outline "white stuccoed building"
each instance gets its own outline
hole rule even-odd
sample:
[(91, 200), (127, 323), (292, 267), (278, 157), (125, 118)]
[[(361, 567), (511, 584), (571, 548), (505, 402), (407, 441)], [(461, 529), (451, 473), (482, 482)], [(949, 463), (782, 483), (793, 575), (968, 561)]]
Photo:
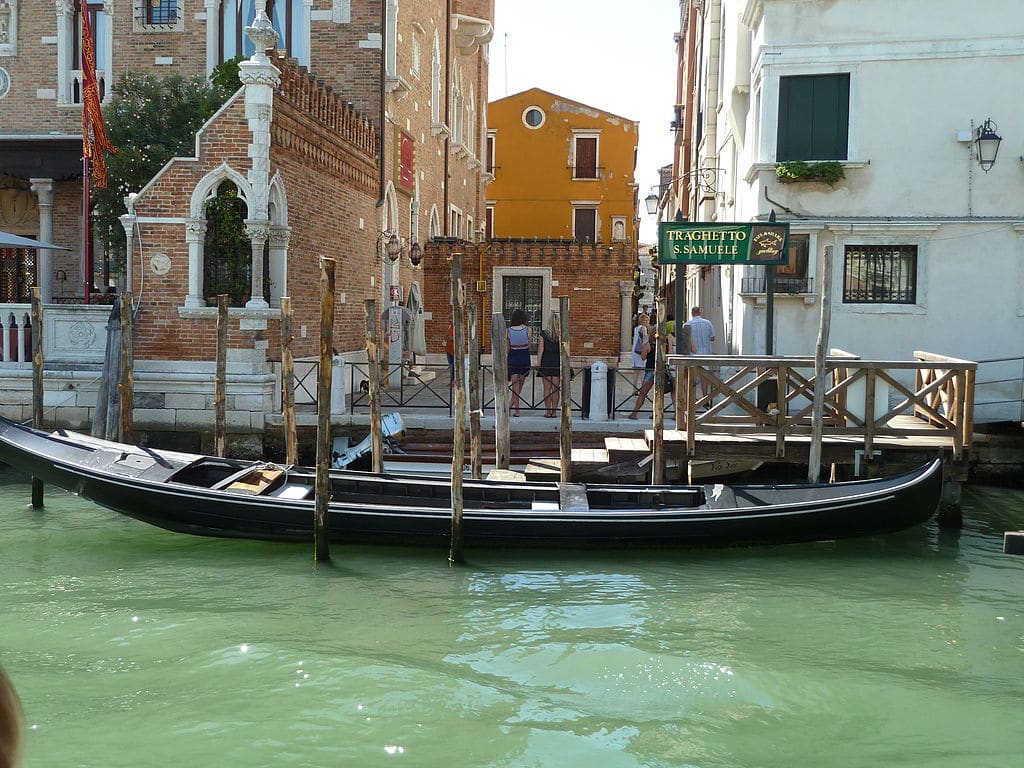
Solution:
[[(910, 360), (916, 349), (980, 362), (975, 415), (977, 422), (1020, 420), (1022, 361), (1024, 354), (1024, 160), (1024, 11), (1019, 0), (990, 0), (985, 7), (943, 0), (681, 0), (684, 105), (677, 106), (679, 196), (663, 208), (667, 218), (678, 208), (691, 220), (744, 222), (766, 219), (771, 212), (791, 225), (790, 261), (775, 276), (773, 354), (813, 355), (818, 332), (823, 258), (831, 251), (833, 272), (830, 346), (878, 360)], [(719, 330), (715, 353), (764, 354), (767, 325), (764, 267), (720, 266), (702, 270), (690, 266), (689, 304), (700, 303)], [(821, 181), (781, 182), (775, 173), (778, 161), (840, 162), (844, 177), (831, 185)], [(978, 137), (1001, 137), (994, 163), (978, 162)]]

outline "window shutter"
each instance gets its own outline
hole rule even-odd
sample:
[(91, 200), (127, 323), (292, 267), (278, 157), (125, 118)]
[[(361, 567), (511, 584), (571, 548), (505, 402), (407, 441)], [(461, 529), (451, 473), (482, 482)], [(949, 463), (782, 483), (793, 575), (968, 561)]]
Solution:
[(776, 160), (780, 162), (794, 160), (818, 161), (823, 160), (846, 160), (848, 151), (849, 105), (849, 74), (829, 74), (824, 75), (786, 77), (780, 78), (779, 91), (779, 111)]
[(596, 211), (593, 209), (574, 209), (574, 238), (577, 242), (588, 243), (592, 243), (596, 241)]
[(576, 137), (576, 143), (575, 172), (573, 177), (577, 178), (592, 179), (597, 178), (597, 139), (593, 137)]

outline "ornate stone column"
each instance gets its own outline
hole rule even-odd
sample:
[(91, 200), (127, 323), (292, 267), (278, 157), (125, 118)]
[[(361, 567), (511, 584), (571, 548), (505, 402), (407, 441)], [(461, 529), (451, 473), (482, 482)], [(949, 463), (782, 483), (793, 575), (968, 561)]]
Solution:
[(73, 0), (55, 0), (57, 43), (57, 105), (66, 105), (70, 103), (70, 71), (75, 68), (72, 64), (73, 54), (73, 48), (74, 4)]
[(134, 240), (134, 229), (137, 219), (131, 208), (128, 209), (132, 212), (121, 215), (119, 220), (125, 232), (126, 242), (124, 283), (121, 290), (136, 293), (133, 284)]
[[(52, 243), (53, 235), (53, 179), (33, 178), (30, 182), (30, 188), (32, 192), (36, 193), (39, 212), (39, 240), (48, 243)], [(52, 303), (53, 295), (53, 278), (52, 249), (38, 249), (37, 278), (43, 303)]]
[(274, 307), (280, 307), (280, 297), (287, 294), (287, 273), (288, 251), (291, 230), (287, 227), (276, 225), (271, 225), (269, 235), (269, 276), (271, 281), (270, 294), (270, 304)]
[(268, 220), (255, 221), (251, 219), (245, 219), (246, 232), (251, 242), (252, 254), (252, 265), (250, 298), (245, 307), (253, 309), (267, 309), (269, 305), (264, 297), (264, 281), (263, 276), (265, 247), (270, 235), (270, 224)]
[(203, 263), (205, 236), (207, 226), (205, 220), (199, 219), (193, 219), (186, 223), (185, 233), (189, 256), (188, 275), (188, 293), (185, 299), (184, 307), (192, 309), (206, 306), (203, 294)]
[(249, 149), (252, 164), (247, 176), (250, 186), (249, 215), (245, 222), (252, 245), (252, 280), (251, 297), (246, 308), (263, 309), (270, 307), (263, 296), (264, 247), (270, 235), (269, 206), (269, 188), (270, 178), (269, 165), (270, 131), (274, 91), (280, 81), (280, 71), (272, 64), (265, 51), (276, 43), (277, 35), (265, 12), (265, 3), (260, 2), (252, 26), (246, 28), (246, 33), (255, 46), (255, 51), (251, 58), (239, 65), (239, 74), (245, 90), (245, 112), (252, 137)]
[(631, 281), (619, 281), (620, 295), (620, 357), (631, 353), (633, 323), (632, 322), (632, 293), (635, 284)]
[(221, 0), (203, 0), (206, 13), (206, 52), (205, 56), (207, 77), (211, 74), (217, 63), (219, 44), (219, 24)]

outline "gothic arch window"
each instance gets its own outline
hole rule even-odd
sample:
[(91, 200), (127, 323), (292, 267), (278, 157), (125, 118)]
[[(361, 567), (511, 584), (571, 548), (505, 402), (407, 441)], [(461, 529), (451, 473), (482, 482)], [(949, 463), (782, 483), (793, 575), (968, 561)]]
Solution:
[(448, 117), (453, 143), (457, 147), (464, 143), (464, 99), (462, 91), (462, 77), (461, 68), (456, 65), (453, 75), (451, 90), (451, 113)]
[(224, 181), (217, 187), (217, 193), (206, 201), (204, 208), (206, 227), (203, 248), (203, 295), (208, 301), (221, 294), (228, 294), (231, 306), (243, 306), (250, 297), (252, 270), (252, 246), (246, 231), (245, 220), (247, 213), (247, 206), (234, 183), (230, 181)]
[(75, 2), (74, 7), (74, 14), (71, 20), (70, 49), (71, 57), (69, 69), (68, 91), (69, 103), (81, 104), (83, 96), (82, 87), (82, 10), (84, 6), (88, 14), (94, 41), (96, 73), (100, 99), (105, 102), (110, 93), (109, 83), (111, 79), (112, 49), (112, 34), (111, 17), (105, 12), (103, 1), (94, 2)]
[(435, 31), (433, 43), (433, 49), (431, 67), (431, 119), (432, 127), (440, 127), (441, 123), (441, 63), (439, 39)]
[[(303, 0), (267, 0), (266, 12), (278, 36), (276, 45), (305, 66), (309, 66), (309, 21), (307, 7)], [(254, 45), (245, 34), (245, 28), (252, 25), (256, 10), (256, 0), (221, 0), (218, 61), (223, 62), (238, 56), (249, 58), (254, 52)]]
[(430, 240), (443, 236), (440, 225), (440, 219), (436, 205), (431, 208), (429, 219), (428, 236)]

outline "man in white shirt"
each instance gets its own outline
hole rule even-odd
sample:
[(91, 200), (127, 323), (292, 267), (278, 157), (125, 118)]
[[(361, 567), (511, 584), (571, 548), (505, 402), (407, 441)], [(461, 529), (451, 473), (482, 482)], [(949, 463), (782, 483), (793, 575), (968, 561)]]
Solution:
[[(703, 317), (700, 307), (694, 306), (691, 311), (691, 318), (690, 322), (692, 339), (695, 346), (697, 355), (713, 355), (712, 344), (715, 340), (715, 334), (713, 325), (710, 321)], [(709, 385), (703, 379), (701, 383), (702, 395), (707, 396), (709, 392)]]

